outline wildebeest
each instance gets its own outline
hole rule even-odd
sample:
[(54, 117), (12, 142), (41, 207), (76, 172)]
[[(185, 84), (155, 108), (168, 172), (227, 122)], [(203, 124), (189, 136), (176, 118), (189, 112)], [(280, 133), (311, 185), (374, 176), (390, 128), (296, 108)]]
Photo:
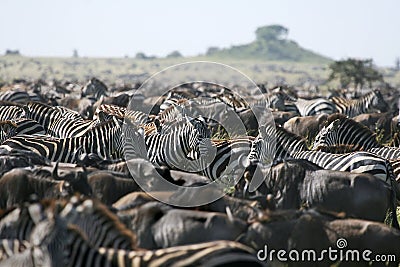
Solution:
[(86, 173), (84, 172), (71, 172), (60, 177), (57, 172), (57, 168), (58, 164), (55, 165), (52, 176), (40, 176), (31, 171), (23, 169), (14, 169), (4, 174), (0, 179), (0, 208), (5, 208), (13, 206), (15, 204), (21, 203), (30, 199), (31, 195), (36, 195), (39, 199), (46, 198), (58, 198), (72, 195), (77, 192), (86, 195), (92, 195), (92, 189), (88, 183)]
[(93, 172), (88, 175), (88, 182), (91, 187), (93, 192), (93, 196), (99, 199), (103, 203), (107, 205), (111, 205), (120, 198), (128, 193), (140, 190), (139, 186), (136, 183), (133, 179), (127, 177), (125, 178), (118, 177), (109, 172), (101, 171), (96, 171), (98, 172)]
[(314, 116), (298, 117), (294, 117), (286, 121), (283, 125), (284, 128), (289, 131), (295, 134), (304, 137), (309, 139), (307, 140), (312, 140), (316, 135), (320, 129), (320, 127), (325, 120), (327, 119), (328, 115), (329, 114), (320, 114), (322, 115)]
[[(317, 207), (337, 212), (344, 212), (348, 217), (352, 217), (383, 222), (385, 219), (387, 211), (391, 210), (393, 214), (395, 216), (395, 205), (390, 186), (385, 182), (369, 174), (361, 174), (319, 169), (318, 167), (312, 168), (311, 164), (304, 164), (305, 161), (289, 161), (272, 167), (270, 173), (266, 178), (265, 182), (268, 189), (273, 196), (276, 203), (276, 207), (283, 209), (299, 208), (303, 206)], [(391, 219), (398, 221), (394, 218)]]
[[(309, 266), (311, 261), (317, 263), (317, 266), (331, 266), (335, 263), (341, 266), (369, 266), (372, 261), (374, 266), (386, 266), (385, 262), (373, 262), (375, 255), (393, 255), (389, 266), (398, 266), (400, 259), (400, 231), (378, 222), (374, 222), (356, 219), (348, 219), (344, 218), (338, 214), (322, 212), (317, 210), (312, 209), (300, 211), (289, 210), (264, 213), (261, 217), (253, 221), (250, 225), (247, 232), (239, 241), (250, 246), (259, 251), (259, 255), (267, 259), (271, 256), (276, 261), (276, 255), (264, 255), (266, 245), (269, 252), (273, 250), (277, 251), (283, 249), (286, 253), (286, 257), (291, 250), (296, 250), (301, 254), (304, 250), (308, 250), (312, 249), (316, 254), (312, 253), (310, 260), (288, 261), (288, 266)], [(323, 250), (334, 249), (338, 249), (337, 243), (340, 238), (345, 239), (346, 245), (342, 247), (345, 253), (347, 249), (359, 250), (359, 258), (354, 260), (349, 256), (349, 261), (344, 260), (340, 262), (338, 257), (334, 258), (325, 257), (321, 254)], [(364, 261), (360, 254), (367, 249), (371, 251), (370, 257), (371, 262)], [(313, 257), (320, 258), (320, 261), (313, 260)]]
[(381, 135), (380, 140), (382, 142), (388, 141), (391, 137), (392, 135), (393, 129), (396, 129), (396, 124), (393, 125), (392, 118), (393, 120), (393, 112), (387, 112), (383, 113), (377, 113), (361, 114), (353, 118), (353, 120), (364, 125), (368, 127), (371, 131), (376, 132)]

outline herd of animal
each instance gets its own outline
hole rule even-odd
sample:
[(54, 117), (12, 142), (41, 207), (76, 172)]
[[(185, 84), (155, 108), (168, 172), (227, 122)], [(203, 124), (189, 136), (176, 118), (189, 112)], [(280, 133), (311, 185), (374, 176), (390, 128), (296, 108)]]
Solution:
[[(234, 85), (235, 91), (221, 85), (198, 82), (182, 84), (164, 93), (140, 91), (140, 84), (108, 86), (95, 77), (85, 83), (32, 81), (18, 80), (0, 87), (0, 266), (277, 266), (398, 266), (400, 262), (400, 229), (396, 212), (400, 198), (400, 123), (397, 105), (400, 96), (393, 90), (373, 90), (353, 98), (347, 90), (337, 90), (325, 97), (307, 95), (286, 85), (272, 88)], [(213, 184), (219, 185), (205, 189), (209, 196), (223, 192), (217, 200), (194, 207), (174, 205), (159, 199), (192, 199), (190, 188)], [(346, 248), (359, 251), (371, 250), (370, 260), (320, 257), (329, 248), (338, 248), (338, 240), (348, 241)], [(265, 247), (270, 251), (315, 251), (314, 257), (292, 259), (284, 263), (275, 255), (266, 255)], [(233, 135), (224, 122), (229, 114), (235, 114), (245, 128), (245, 135)], [(174, 191), (159, 191), (160, 178), (180, 188)], [(256, 178), (262, 177), (261, 182), (253, 189)], [(259, 120), (259, 114), (272, 120)], [(241, 175), (232, 182), (233, 173)], [(145, 190), (138, 180), (145, 182)]]

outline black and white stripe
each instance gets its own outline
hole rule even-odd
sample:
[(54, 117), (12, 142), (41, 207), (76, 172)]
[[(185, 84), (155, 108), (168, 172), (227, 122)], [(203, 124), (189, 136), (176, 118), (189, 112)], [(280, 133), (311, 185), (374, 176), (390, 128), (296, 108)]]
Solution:
[(342, 114), (346, 115), (350, 117), (354, 117), (361, 114), (370, 112), (377, 109), (382, 110), (386, 109), (388, 105), (384, 100), (382, 95), (379, 90), (374, 90), (355, 100), (339, 97), (335, 97), (329, 98), (335, 105), (338, 112)]
[(122, 147), (121, 129), (118, 122), (110, 121), (93, 128), (84, 135), (79, 137), (63, 138), (39, 137), (21, 135), (13, 137), (5, 141), (1, 146), (8, 150), (15, 149), (29, 150), (45, 157), (52, 161), (76, 163), (79, 155), (83, 153), (91, 154), (92, 153), (96, 154), (103, 159), (113, 159), (122, 158), (123, 154)]
[(310, 116), (322, 114), (332, 114), (337, 112), (336, 107), (333, 103), (328, 100), (322, 98), (319, 98), (310, 100), (302, 99), (297, 99), (294, 103), (298, 110), (302, 117), (303, 116)]

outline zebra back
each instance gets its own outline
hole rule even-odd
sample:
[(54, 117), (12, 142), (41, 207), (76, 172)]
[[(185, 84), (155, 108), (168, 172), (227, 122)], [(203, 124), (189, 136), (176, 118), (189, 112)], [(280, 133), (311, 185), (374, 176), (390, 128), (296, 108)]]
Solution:
[(12, 137), (16, 135), (44, 135), (46, 132), (44, 128), (39, 124), (35, 121), (30, 119), (20, 118), (21, 119), (2, 121), (0, 123), (0, 144), (6, 140), (7, 139)]
[(5, 106), (0, 106), (0, 121), (3, 121), (17, 119), (22, 117), (26, 115), (26, 112), (23, 107), (11, 105), (7, 105)]
[(393, 177), (393, 171), (388, 160), (382, 158), (373, 153), (361, 151), (343, 154), (334, 154), (318, 151), (300, 151), (291, 155), (297, 159), (305, 159), (325, 169), (350, 172), (355, 173), (369, 173), (382, 180), (390, 184)]
[(310, 116), (322, 114), (332, 114), (337, 112), (336, 107), (333, 103), (328, 100), (322, 98), (318, 98), (316, 99), (308, 100), (302, 99), (298, 99), (294, 102), (301, 116)]
[(0, 93), (0, 101), (8, 101), (18, 103), (26, 103), (30, 101), (31, 101), (30, 95), (25, 91), (17, 90), (9, 90), (11, 91), (1, 92)]
[(335, 105), (338, 112), (342, 114), (346, 115), (350, 117), (354, 117), (363, 113), (369, 113), (375, 109), (379, 109), (381, 111), (385, 111), (388, 106), (379, 90), (374, 90), (355, 100), (345, 98), (341, 97), (335, 97), (329, 98)]
[(89, 120), (73, 119), (66, 117), (61, 117), (56, 119), (55, 119), (53, 123), (48, 127), (48, 132), (51, 136), (61, 138), (74, 137), (78, 137), (84, 135), (88, 131), (99, 124), (100, 122), (93, 120)]
[(65, 266), (72, 266), (76, 267), (83, 266), (183, 266), (210, 266), (214, 259), (221, 264), (245, 264), (247, 261), (247, 266), (263, 266), (254, 256), (254, 250), (237, 242), (229, 241), (216, 241), (198, 244), (159, 249), (153, 251), (145, 250), (129, 250), (102, 248), (93, 248), (88, 242), (88, 238), (76, 226), (69, 224), (61, 218), (56, 216), (54, 219), (49, 219), (38, 224), (32, 236), (33, 243), (37, 253), (30, 255), (38, 266), (55, 264)]
[(26, 117), (29, 119), (35, 120), (36, 121), (43, 126), (46, 131), (47, 132), (54, 121), (62, 117), (62, 115), (59, 110), (55, 109), (52, 107), (42, 103), (36, 102), (30, 102), (26, 105), (27, 107), (27, 112)]
[(319, 146), (349, 145), (353, 145), (354, 149), (363, 150), (368, 150), (374, 148), (382, 147), (376, 140), (376, 134), (372, 132), (369, 128), (343, 115), (339, 114), (335, 114), (330, 116), (327, 121), (325, 126), (323, 127), (317, 135), (314, 142), (313, 149), (315, 149)]

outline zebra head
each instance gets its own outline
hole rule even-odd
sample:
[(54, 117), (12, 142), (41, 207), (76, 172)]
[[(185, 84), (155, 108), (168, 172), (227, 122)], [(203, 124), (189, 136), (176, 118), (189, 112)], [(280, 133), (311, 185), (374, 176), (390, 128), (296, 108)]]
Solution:
[(197, 117), (199, 118), (189, 119), (189, 121), (198, 132), (200, 138), (209, 138), (211, 137), (211, 133), (205, 120), (202, 116)]
[(275, 156), (276, 140), (276, 130), (274, 127), (261, 125), (259, 129), (259, 134), (252, 143), (248, 157), (247, 166), (252, 162), (257, 163), (255, 162), (260, 162), (264, 164), (270, 164), (273, 160)]
[(1, 121), (0, 124), (0, 144), (9, 138), (16, 135), (17, 133), (17, 127), (18, 127), (16, 123), (12, 121), (8, 120), (6, 121)]
[(341, 124), (341, 119), (337, 119), (333, 121), (328, 125), (323, 127), (319, 132), (315, 138), (314, 144), (313, 145), (313, 149), (316, 149), (317, 147), (324, 146), (331, 146), (335, 145), (338, 141), (337, 136), (337, 132), (338, 134)]

